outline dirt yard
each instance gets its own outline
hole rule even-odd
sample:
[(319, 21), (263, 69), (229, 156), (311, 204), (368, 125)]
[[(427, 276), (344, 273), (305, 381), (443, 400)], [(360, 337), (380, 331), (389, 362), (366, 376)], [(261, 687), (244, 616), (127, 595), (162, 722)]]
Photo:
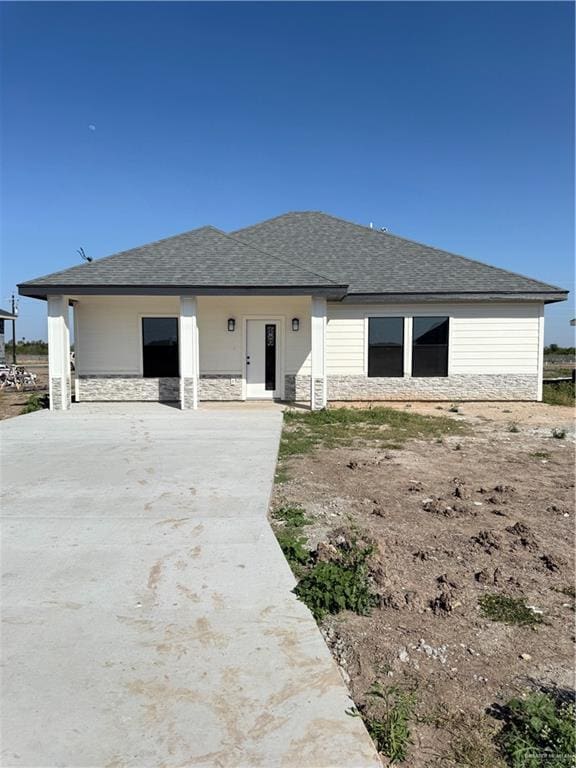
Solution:
[(28, 400), (31, 394), (36, 393), (41, 395), (47, 393), (48, 389), (48, 365), (46, 357), (42, 357), (20, 356), (17, 361), (17, 365), (25, 368), (31, 372), (37, 374), (37, 385), (36, 389), (27, 388), (19, 391), (13, 388), (6, 388), (0, 391), (0, 420), (9, 418), (20, 415)]
[[(455, 413), (448, 405), (404, 403), (393, 407), (408, 413), (448, 417), (461, 425), (462, 433), (408, 440), (394, 448), (371, 438), (355, 445), (352, 431), (348, 443), (327, 448), (321, 443), (304, 453), (282, 452), (271, 510), (291, 505), (301, 505), (312, 523), (301, 529), (312, 557), (319, 559), (352, 534), (374, 543), (377, 549), (370, 561), (370, 577), (377, 603), (368, 616), (345, 611), (324, 618), (319, 622), (360, 710), (369, 711), (373, 704), (368, 692), (376, 684), (383, 690), (394, 688), (414, 695), (415, 707), (410, 721), (411, 743), (405, 766), (474, 766), (486, 768), (504, 765), (491, 742), (500, 725), (495, 713), (506, 701), (533, 688), (574, 689), (574, 425), (572, 409), (540, 404), (462, 404)], [(479, 599), (490, 594), (522, 599), (538, 623), (508, 624), (486, 618), (479, 607)]]

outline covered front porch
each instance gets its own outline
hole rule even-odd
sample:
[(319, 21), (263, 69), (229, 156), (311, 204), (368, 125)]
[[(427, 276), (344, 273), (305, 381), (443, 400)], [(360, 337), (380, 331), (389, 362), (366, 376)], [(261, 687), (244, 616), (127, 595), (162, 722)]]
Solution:
[[(50, 407), (54, 410), (68, 409), (73, 399), (77, 402), (148, 401), (177, 402), (182, 409), (195, 409), (200, 402), (295, 401), (308, 403), (313, 410), (326, 406), (326, 297), (309, 295), (87, 295), (48, 295), (48, 324)], [(73, 383), (70, 368), (70, 335), (74, 332), (75, 374)]]

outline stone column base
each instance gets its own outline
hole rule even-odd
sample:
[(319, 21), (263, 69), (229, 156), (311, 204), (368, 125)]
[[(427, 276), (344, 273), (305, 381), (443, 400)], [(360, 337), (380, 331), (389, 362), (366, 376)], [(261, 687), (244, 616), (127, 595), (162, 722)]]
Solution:
[(325, 379), (322, 377), (313, 377), (311, 384), (311, 398), (312, 408), (315, 410), (320, 410), (326, 407), (325, 386)]
[(72, 395), (71, 391), (70, 380), (67, 380), (60, 377), (51, 377), (50, 382), (50, 406), (51, 410), (66, 410), (70, 408)]
[(198, 400), (198, 382), (196, 377), (182, 377), (180, 382), (181, 402), (181, 409), (193, 409), (197, 408)]

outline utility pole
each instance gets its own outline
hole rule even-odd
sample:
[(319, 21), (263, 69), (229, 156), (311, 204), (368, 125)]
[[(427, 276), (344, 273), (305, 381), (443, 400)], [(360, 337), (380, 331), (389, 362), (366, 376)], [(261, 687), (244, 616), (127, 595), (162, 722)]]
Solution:
[[(12, 363), (16, 366), (16, 321), (14, 316), (12, 319), (12, 338), (13, 342), (12, 355)], [(14, 294), (12, 294), (11, 299), (11, 307), (12, 315), (15, 316), (16, 312), (16, 302)]]

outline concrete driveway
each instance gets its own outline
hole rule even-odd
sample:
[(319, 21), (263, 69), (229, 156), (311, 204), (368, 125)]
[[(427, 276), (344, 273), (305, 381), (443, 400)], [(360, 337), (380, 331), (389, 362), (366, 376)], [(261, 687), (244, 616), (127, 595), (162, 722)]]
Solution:
[(308, 610), (290, 593), (295, 582), (266, 520), (282, 417), (273, 410), (183, 412), (160, 404), (110, 404), (101, 406), (78, 405), (66, 413), (40, 412), (2, 422), (3, 604), (3, 709), (1, 722), (2, 766), (137, 768), (292, 766), (356, 768), (381, 764), (361, 721), (344, 714), (351, 702), (338, 671)]

